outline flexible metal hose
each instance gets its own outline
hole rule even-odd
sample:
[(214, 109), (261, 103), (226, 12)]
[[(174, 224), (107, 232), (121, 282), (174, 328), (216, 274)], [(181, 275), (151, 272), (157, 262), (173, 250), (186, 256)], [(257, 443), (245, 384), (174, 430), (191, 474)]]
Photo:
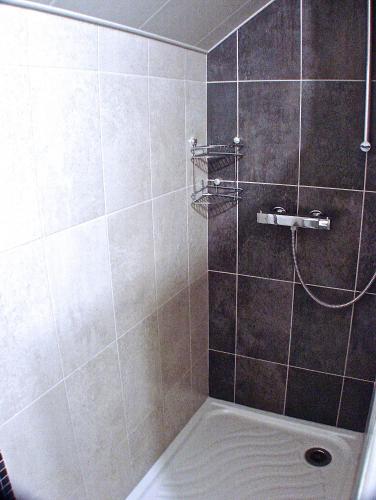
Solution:
[(368, 290), (376, 279), (376, 271), (369, 282), (363, 290), (355, 297), (351, 300), (345, 303), (339, 304), (332, 304), (325, 302), (321, 300), (312, 293), (304, 282), (302, 278), (298, 264), (297, 257), (295, 241), (296, 227), (291, 227), (291, 234), (292, 252), (294, 263), (295, 269), (298, 276), (300, 282), (304, 289), (307, 293), (315, 302), (324, 307), (334, 309), (339, 309), (348, 307), (360, 300), (363, 296)]

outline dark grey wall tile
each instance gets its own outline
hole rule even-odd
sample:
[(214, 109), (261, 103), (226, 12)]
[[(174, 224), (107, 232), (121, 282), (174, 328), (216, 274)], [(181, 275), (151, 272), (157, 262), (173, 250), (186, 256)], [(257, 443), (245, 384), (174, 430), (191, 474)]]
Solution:
[[(290, 364), (300, 367), (343, 375), (344, 369), (351, 317), (351, 308), (336, 310), (327, 309), (315, 303), (300, 285), (295, 285), (293, 320), (290, 356)], [(315, 287), (310, 287), (313, 293), (323, 300), (332, 303), (341, 303), (352, 299), (353, 293)]]
[(336, 421), (342, 384), (342, 378), (336, 376), (307, 371), (295, 368), (289, 368), (286, 407), (286, 415), (329, 425), (335, 425)]
[(375, 381), (376, 369), (376, 295), (370, 295), (366, 294), (354, 307), (354, 312), (350, 342), (346, 375), (367, 380)]
[(366, 1), (352, 0), (331, 1), (325, 0), (303, 0), (303, 78), (316, 79), (359, 79), (364, 78), (365, 65)]
[[(370, 151), (368, 154), (367, 179), (367, 184), (366, 188), (372, 191), (376, 191), (376, 126), (374, 125), (376, 122), (376, 100), (374, 97), (372, 100), (371, 123), (371, 144), (372, 146)], [(376, 52), (375, 48), (373, 50), (374, 59), (373, 68), (375, 74), (374, 78), (376, 79)], [(372, 83), (372, 95), (375, 96), (376, 94), (376, 83)], [(374, 30), (374, 46), (372, 47), (376, 47), (376, 30)], [(376, 26), (376, 8), (375, 11), (375, 22), (374, 26)]]
[(235, 205), (227, 209), (223, 212), (216, 215), (210, 215), (208, 222), (208, 263), (209, 269), (213, 270), (229, 272), (236, 272), (236, 241), (237, 209)]
[(360, 82), (303, 82), (302, 109), (301, 181), (302, 185), (308, 185), (354, 189), (363, 189), (365, 165), (365, 155), (361, 152), (359, 146), (363, 135), (364, 84)]
[(376, 80), (376, 52), (374, 49), (375, 46), (376, 48), (376, 32), (374, 28), (375, 25), (376, 27), (376, 11), (374, 7), (373, 10), (373, 29), (372, 46), (373, 48), (372, 52), (372, 80)]
[[(300, 78), (300, 0), (276, 0), (239, 30), (239, 79), (249, 81), (239, 83), (239, 133), (244, 143), (244, 158), (239, 161), (239, 186), (244, 188), (243, 199), (238, 206), (238, 266), (240, 274), (292, 281), (291, 235), (287, 228), (259, 225), (255, 222), (257, 210), (270, 211), (276, 206), (284, 206), (289, 213), (296, 213), (297, 188), (281, 184), (298, 184), (299, 82), (255, 82), (250, 80), (292, 80)], [(317, 207), (333, 219), (330, 232), (298, 231), (298, 257), (304, 280), (317, 285), (353, 289), (355, 281), (362, 203), (361, 191), (363, 187), (366, 156), (358, 149), (363, 138), (364, 82), (306, 81), (303, 85), (300, 184), (313, 187), (300, 187), (299, 211), (302, 216)], [(236, 402), (276, 412), (282, 412), (291, 307), (291, 284), (239, 276), (238, 309)], [(350, 324), (351, 308), (337, 311), (328, 310), (314, 303), (299, 285), (295, 285), (295, 293), (290, 358), (290, 369), (286, 414), (335, 426), (342, 383), (343, 374)], [(329, 80), (364, 79), (365, 67), (366, 0), (303, 0), (303, 78)], [(222, 275), (211, 280), (211, 347), (226, 354), (211, 351), (211, 394), (233, 401), (235, 322), (235, 278)], [(208, 84), (208, 143), (230, 143), (237, 131), (237, 100), (236, 83), (223, 83), (236, 78), (236, 33), (208, 54), (208, 81), (222, 81)], [(376, 329), (376, 296), (368, 295), (356, 305), (348, 359), (347, 376), (373, 381), (376, 373), (376, 344), (373, 333)], [(209, 219), (209, 269), (236, 273), (237, 207)], [(363, 431), (368, 406), (371, 383), (345, 380), (339, 426)], [(376, 266), (376, 248), (375, 231), (376, 193), (366, 193), (358, 288), (364, 288)], [(235, 164), (226, 162), (211, 162), (208, 169), (210, 178), (236, 180)], [(310, 287), (318, 296), (334, 304), (351, 299), (351, 292)], [(376, 192), (376, 147), (368, 154), (367, 189)], [(371, 143), (376, 146), (376, 126), (371, 128)], [(376, 100), (372, 101), (372, 124), (376, 115)], [(376, 51), (373, 72), (376, 79)]]
[[(362, 290), (367, 284), (376, 270), (376, 193), (366, 193), (365, 200), (363, 218), (362, 236), (360, 254), (358, 279), (357, 288), (358, 290)], [(372, 292), (376, 292), (376, 284), (373, 284), (370, 290)]]
[(235, 360), (235, 356), (231, 354), (220, 353), (215, 351), (209, 351), (209, 395), (212, 397), (232, 402), (234, 401), (234, 380)]
[(239, 132), (244, 144), (242, 151), (244, 157), (239, 162), (239, 179), (245, 181), (266, 182), (288, 184), (296, 184), (298, 179), (299, 129), (299, 122), (300, 90), (298, 82), (248, 82), (239, 84)]
[(276, 206), (282, 206), (291, 214), (296, 213), (296, 205), (297, 191), (296, 187), (248, 184), (240, 184), (244, 189), (243, 198), (239, 205), (239, 273), (243, 274), (289, 280), (293, 278), (293, 270), (290, 247), (290, 233), (286, 228), (260, 224), (256, 223), (256, 214), (260, 209), (265, 212), (270, 211)]
[(212, 349), (233, 353), (235, 352), (236, 304), (236, 276), (210, 272), (209, 277), (209, 347)]
[(239, 79), (297, 79), (300, 75), (300, 0), (277, 0), (239, 29)]
[(307, 214), (313, 209), (319, 209), (332, 219), (331, 231), (300, 231), (298, 235), (298, 260), (303, 278), (307, 283), (339, 288), (354, 289), (357, 259), (362, 199), (362, 192), (343, 191), (327, 189), (301, 188), (299, 213), (303, 215)]
[(236, 357), (236, 385), (235, 402), (241, 404), (267, 411), (271, 411), (277, 413), (283, 413), (287, 370), (286, 366), (263, 361), (239, 357)]
[[(207, 134), (208, 144), (231, 144), (234, 138), (237, 134), (237, 83), (214, 83), (207, 86)], [(209, 164), (209, 176), (229, 180), (236, 180), (235, 162), (229, 165), (222, 166), (222, 162), (212, 160)]]
[(250, 278), (239, 276), (238, 291), (238, 317), (237, 354), (283, 363), (287, 363), (289, 343), (291, 318), (292, 294), (293, 284), (257, 278)]
[(342, 398), (338, 424), (339, 427), (343, 427), (354, 431), (363, 432), (365, 431), (373, 390), (373, 384), (371, 383), (345, 378)]
[(207, 80), (210, 81), (237, 80), (237, 35), (236, 32), (230, 36), (219, 45), (209, 52), (207, 59)]

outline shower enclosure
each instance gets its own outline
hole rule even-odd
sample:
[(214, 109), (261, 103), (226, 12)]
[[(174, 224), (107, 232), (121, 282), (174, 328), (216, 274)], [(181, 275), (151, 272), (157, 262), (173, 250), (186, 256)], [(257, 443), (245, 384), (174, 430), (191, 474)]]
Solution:
[(372, 402), (376, 370), (376, 286), (372, 277), (376, 269), (375, 209), (376, 201), (375, 119), (376, 111), (375, 13), (372, 0), (218, 0), (117, 2), (0, 0), (0, 105), (1, 125), (0, 212), (0, 371), (4, 381), (0, 403), (0, 492), (8, 500), (183, 498), (375, 500), (375, 408)]

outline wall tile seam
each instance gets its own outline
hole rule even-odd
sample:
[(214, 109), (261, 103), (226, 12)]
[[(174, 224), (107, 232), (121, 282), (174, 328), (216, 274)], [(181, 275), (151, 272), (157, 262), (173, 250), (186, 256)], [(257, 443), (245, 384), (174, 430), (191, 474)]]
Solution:
[[(189, 339), (189, 353), (190, 375), (190, 386), (192, 392), (193, 384), (193, 374), (192, 351), (192, 330), (191, 307), (191, 295), (190, 272), (190, 235), (189, 212), (190, 205), (189, 204), (189, 198), (188, 187), (185, 192), (186, 218), (186, 236), (187, 258), (187, 270), (188, 292), (188, 317)], [(187, 138), (187, 83), (185, 80), (184, 85), (184, 138), (186, 144)], [(190, 172), (188, 164), (188, 154), (185, 154), (186, 185), (188, 185), (188, 179), (190, 175)], [(187, 58), (185, 56), (185, 67), (187, 63)], [(186, 66), (185, 69), (186, 72)]]
[[(286, 280), (261, 276), (252, 275), (248, 275), (243, 273), (238, 273), (238, 276), (247, 278), (258, 279), (273, 281), (284, 283), (290, 283), (296, 285), (301, 285), (299, 280)], [(333, 290), (342, 291), (352, 293), (354, 293), (354, 289), (347, 289), (322, 285), (313, 284), (311, 283), (307, 283), (307, 286), (312, 287)], [(235, 276), (236, 273), (211, 269), (209, 269), (208, 272), (211, 273), (223, 274)], [(376, 295), (376, 292), (366, 292), (366, 295)], [(362, 292), (358, 288), (355, 292), (357, 293)]]
[[(297, 78), (295, 79), (250, 79), (228, 80), (213, 80), (205, 82), (208, 84), (217, 84), (240, 83), (287, 83), (314, 82), (337, 83), (365, 83), (366, 80), (362, 79), (317, 79)], [(376, 79), (371, 82), (376, 82)]]
[(152, 414), (160, 409), (162, 410), (162, 415), (163, 417), (162, 403), (163, 395), (161, 389), (161, 407), (159, 408), (157, 407), (153, 409), (151, 409), (144, 414), (134, 427), (129, 430), (129, 434), (132, 435), (138, 431)]
[[(364, 162), (364, 175), (363, 188), (362, 203), (360, 219), (360, 224), (358, 240), (358, 246), (357, 259), (355, 279), (354, 288), (353, 298), (355, 298), (358, 284), (360, 262), (363, 232), (364, 212), (366, 192), (367, 178), (368, 156), (366, 152)], [(347, 371), (348, 361), (350, 350), (350, 346), (352, 334), (353, 321), (355, 308), (355, 306), (353, 303), (352, 307), (350, 323), (346, 353), (343, 375), (345, 376)], [(341, 390), (338, 410), (336, 424), (338, 426), (342, 404), (343, 395), (344, 389), (344, 381), (343, 379)]]
[(176, 292), (159, 306), (155, 307), (150, 313), (135, 323), (124, 331), (119, 328), (119, 335), (116, 340), (119, 340), (130, 332), (130, 331), (139, 326), (145, 321), (154, 316), (157, 312), (171, 301), (175, 299), (179, 294), (186, 290), (188, 291), (189, 287), (191, 287), (200, 280), (208, 273), (206, 271), (202, 274), (195, 280), (180, 289)]
[[(190, 375), (191, 369), (191, 367), (189, 367), (181, 376), (180, 378), (176, 379), (175, 380), (171, 387), (168, 389), (166, 391), (164, 385), (163, 387), (163, 399), (167, 397), (169, 394), (173, 393), (174, 390), (184, 378)], [(190, 390), (192, 393), (192, 388), (190, 384)]]
[[(236, 272), (235, 281), (235, 330), (234, 349), (235, 355), (237, 354), (238, 332), (238, 303), (239, 281), (238, 270), (239, 272), (239, 201), (236, 205), (236, 257), (235, 268)], [(236, 70), (237, 74), (236, 93), (236, 136), (239, 137), (239, 81), (239, 32), (237, 29), (236, 34)], [(239, 187), (239, 163), (238, 158), (235, 158), (236, 189)], [(235, 362), (234, 371), (234, 376), (233, 399), (235, 402), (236, 392), (237, 370), (236, 362)]]
[[(209, 370), (209, 357), (210, 335), (210, 302), (209, 279), (209, 215), (206, 220), (206, 230), (207, 240), (206, 253), (207, 275), (207, 284), (208, 304), (208, 308), (207, 312), (208, 314), (208, 318), (207, 347), (207, 360), (208, 390), (209, 388), (210, 377)], [(208, 65), (208, 54), (206, 60), (206, 104), (205, 102), (206, 108), (206, 124), (205, 131), (206, 135), (205, 139), (205, 143), (208, 144), (208, 124), (209, 120), (208, 119), (208, 89), (207, 85)], [(207, 175), (207, 179), (209, 180), (209, 175)]]
[(7, 424), (16, 417), (28, 409), (52, 391), (59, 385), (64, 383), (79, 372), (85, 368), (105, 351), (108, 349), (127, 333), (134, 328), (150, 317), (148, 316), (142, 320), (125, 333), (120, 336), (119, 338), (115, 338), (91, 357), (79, 366), (67, 374), (62, 376), (58, 381), (26, 405), (20, 410), (0, 424), (0, 429)]
[[(184, 186), (177, 188), (179, 189), (172, 190), (157, 196), (154, 196), (132, 205), (108, 212), (106, 208), (102, 214), (58, 230), (50, 233), (46, 232), (43, 226), (43, 217), (40, 217), (40, 220), (42, 232), (41, 236), (10, 247), (0, 251), (0, 256), (1, 253), (13, 250), (17, 248), (53, 235), (90, 222), (116, 213), (160, 198), (179, 191), (187, 187), (187, 181)], [(99, 72), (96, 70), (91, 70), (91, 73), (96, 73), (98, 77), (97, 79), (98, 87), (98, 106), (99, 104), (98, 116), (100, 132), (102, 135), (102, 129), (103, 123), (101, 117), (101, 107), (100, 84)], [(38, 208), (41, 216), (40, 201), (40, 190), (38, 181), (37, 180), (38, 202)], [(104, 204), (106, 207), (105, 185), (103, 173), (102, 172), (103, 184), (102, 182)], [(29, 91), (31, 98), (31, 88), (30, 73), (27, 71), (27, 75)], [(129, 76), (149, 78), (148, 75), (126, 75)], [(103, 172), (103, 148), (101, 145), (102, 157), (101, 164)], [(31, 128), (33, 134), (34, 123), (33, 119), (31, 119)], [(87, 71), (75, 68), (72, 71), (78, 72)], [(22, 66), (27, 70), (31, 67), (28, 65)], [(30, 104), (31, 112), (33, 111), (32, 101)], [(191, 82), (204, 83), (195, 80)], [(67, 68), (57, 68), (58, 69), (64, 70)], [(150, 117), (150, 107), (149, 109), (149, 119)], [(47, 67), (43, 69), (52, 69)], [(165, 78), (166, 80), (170, 80), (170, 78)], [(33, 149), (35, 143), (33, 140)], [(178, 80), (184, 82), (186, 80)], [(37, 176), (37, 168), (36, 171)]]
[(43, 65), (31, 64), (27, 63), (21, 64), (23, 63), (11, 64), (10, 63), (4, 64), (0, 64), (0, 70), (9, 68), (10, 69), (18, 68), (23, 69), (29, 68), (29, 69), (52, 70), (56, 70), (77, 72), (94, 73), (98, 73), (98, 68), (75, 67), (73, 66), (63, 66)]
[(25, 69), (29, 69), (52, 70), (73, 72), (86, 73), (97, 73), (100, 75), (111, 75), (120, 77), (145, 78), (155, 79), (162, 80), (169, 80), (177, 82), (201, 83), (203, 84), (208, 83), (204, 80), (199, 79), (177, 78), (152, 75), (149, 76), (145, 73), (124, 72), (116, 71), (107, 71), (94, 69), (74, 67), (56, 66), (50, 66), (34, 65), (24, 64), (12, 65), (8, 64), (4, 65), (0, 64), (0, 71), (2, 70), (18, 68)]
[(255, 361), (259, 361), (265, 363), (269, 363), (281, 366), (288, 368), (292, 368), (296, 369), (320, 374), (327, 375), (339, 378), (349, 379), (358, 381), (372, 384), (376, 383), (373, 379), (364, 379), (346, 375), (342, 375), (337, 373), (331, 372), (327, 372), (304, 367), (293, 364), (287, 365), (287, 363), (283, 363), (264, 359), (246, 355), (233, 353), (212, 348), (209, 348), (209, 351), (215, 352), (223, 354), (237, 358), (237, 357), (246, 359), (250, 359)]
[(113, 71), (94, 68), (67, 66), (38, 65), (25, 63), (25, 64), (0, 64), (0, 70), (13, 69), (17, 68), (24, 69), (54, 70), (61, 71), (89, 73), (99, 73), (99, 75), (109, 75), (130, 77), (141, 78), (139, 77), (155, 79), (178, 81), (182, 82), (185, 81), (192, 83), (207, 83), (205, 79), (179, 78), (155, 75), (151, 74), (149, 75), (144, 72), (135, 72)]
[[(18, 249), (37, 242), (46, 240), (56, 235), (94, 222), (99, 221), (103, 219), (107, 219), (112, 216), (125, 211), (133, 209), (140, 206), (144, 204), (150, 203), (164, 197), (174, 194), (178, 193), (187, 189), (187, 186), (182, 187), (162, 194), (155, 197), (149, 198), (129, 206), (114, 210), (108, 213), (104, 213), (100, 215), (69, 226), (53, 232), (46, 234), (42, 234), (38, 237), (24, 242), (11, 247), (0, 250), (0, 256), (8, 252), (12, 252)], [(188, 186), (189, 189), (192, 186)]]
[(45, 244), (44, 241), (42, 245), (43, 259), (43, 263), (45, 270), (47, 282), (49, 301), (51, 305), (51, 312), (53, 320), (55, 339), (58, 351), (62, 377), (60, 381), (64, 386), (64, 392), (68, 409), (70, 423), (73, 435), (75, 451), (76, 453), (84, 489), (86, 496), (88, 495), (87, 485), (84, 478), (82, 462), (76, 432), (73, 423), (72, 413), (68, 393), (66, 382), (67, 376), (65, 373), (62, 353), (60, 345), (56, 315), (56, 307), (52, 293), (50, 273), (48, 268)]
[[(163, 426), (163, 433), (165, 433), (165, 423), (166, 413), (163, 388), (164, 387), (163, 382), (162, 357), (161, 343), (160, 322), (159, 311), (157, 306), (158, 302), (157, 283), (157, 273), (155, 235), (155, 224), (154, 201), (152, 201), (151, 204), (152, 224), (153, 242), (154, 277), (155, 289), (155, 301), (156, 311), (152, 314), (156, 314), (158, 340), (160, 373), (159, 374), (159, 381), (161, 393), (162, 414)], [(152, 152), (151, 137), (150, 89), (150, 42), (148, 39), (147, 44), (147, 71), (148, 79), (147, 88), (148, 110), (148, 124), (149, 146), (149, 161), (150, 183), (150, 191), (153, 195), (153, 179), (151, 161)]]
[(116, 339), (114, 339), (99, 351), (92, 357), (66, 375), (62, 375), (60, 379), (56, 383), (52, 385), (46, 390), (44, 391), (32, 401), (26, 405), (20, 410), (0, 424), (0, 429), (7, 424), (12, 420), (35, 404), (36, 403), (52, 391), (61, 384), (64, 384), (66, 380), (67, 380), (76, 373), (84, 368), (98, 356), (100, 355), (116, 341)]
[[(107, 249), (111, 295), (112, 308), (115, 334), (115, 338), (117, 362), (117, 366), (120, 384), (121, 398), (122, 411), (124, 422), (124, 429), (126, 444), (128, 449), (131, 462), (131, 478), (133, 484), (134, 482), (134, 458), (131, 450), (130, 443), (128, 423), (128, 417), (126, 407), (126, 393), (122, 374), (120, 356), (118, 338), (118, 326), (115, 309), (115, 303), (113, 281), (113, 268), (111, 262), (111, 255), (109, 235), (109, 221), (108, 216), (105, 217), (106, 225), (106, 231)], [(102, 125), (100, 99), (99, 102), (100, 130), (101, 159), (103, 181), (104, 201), (106, 207), (105, 184), (104, 165), (103, 156)], [(100, 80), (100, 76), (98, 72), (98, 82), (99, 96), (101, 91)]]
[(68, 409), (69, 419), (70, 424), (72, 431), (74, 442), (75, 449), (77, 457), (81, 478), (82, 483), (85, 493), (87, 499), (89, 499), (88, 487), (86, 477), (84, 473), (83, 465), (84, 461), (81, 451), (80, 447), (78, 445), (77, 433), (75, 427), (73, 423), (72, 411), (71, 406), (69, 399), (65, 378), (63, 381), (66, 401)]
[[(45, 235), (44, 219), (42, 215), (41, 193), (38, 170), (35, 168), (33, 169), (37, 203), (38, 210), (39, 226), (41, 233), (40, 237), (33, 241), (40, 241), (42, 254), (42, 263), (47, 283), (48, 302), (53, 323), (54, 337), (58, 353), (60, 368), (60, 378), (57, 383), (50, 387), (31, 402), (0, 425), (0, 429), (14, 418), (21, 414), (41, 399), (45, 395), (63, 383), (65, 398), (68, 410), (70, 424), (75, 452), (82, 484), (86, 496), (88, 499), (88, 492), (86, 483), (84, 477), (81, 457), (76, 432), (73, 424), (72, 413), (67, 390), (62, 352), (59, 339), (56, 315), (56, 307), (52, 292), (51, 279), (47, 262)], [(31, 151), (34, 159), (36, 157), (35, 146), (35, 136), (32, 99), (32, 91), (30, 67), (26, 67), (27, 85), (30, 102), (30, 106), (29, 110), (30, 114), (30, 131), (32, 140)], [(26, 42), (28, 45), (30, 36), (29, 29), (27, 25), (26, 36)]]
[[(298, 169), (296, 211), (299, 214), (301, 171), (301, 157), (302, 135), (302, 103), (303, 85), (302, 81), (303, 69), (303, 17), (302, 13), (303, 7), (303, 0), (300, 0), (300, 13), (299, 11), (300, 19), (299, 33), (300, 39), (300, 54), (299, 58), (300, 70), (299, 93), (299, 128), (298, 151)], [(293, 280), (291, 304), (289, 338), (287, 362), (287, 370), (285, 384), (285, 388), (283, 412), (284, 416), (286, 414), (286, 410), (288, 391), (289, 376), (290, 368), (291, 350), (294, 316), (296, 271), (294, 265), (293, 272)], [(297, 250), (298, 247), (298, 234), (297, 232), (295, 244)]]
[[(43, 240), (65, 231), (69, 231), (70, 229), (85, 225), (98, 220), (115, 215), (121, 212), (135, 208), (142, 205), (179, 192), (193, 187), (192, 183), (190, 186), (184, 186), (157, 196), (149, 198), (126, 207), (121, 208), (107, 213), (104, 213), (96, 217), (80, 222), (50, 233), (42, 235), (38, 237), (10, 247), (0, 250), (0, 255), (7, 252), (11, 252), (30, 244)], [(325, 189), (354, 192), (363, 193), (363, 190), (358, 190), (339, 188), (302, 185), (299, 187), (317, 189)], [(293, 187), (297, 187), (297, 185), (289, 184), (285, 184), (265, 183), (259, 182), (239, 181), (239, 184), (264, 185)], [(376, 194), (376, 191), (369, 190), (365, 190), (366, 193)], [(231, 180), (224, 180), (223, 182), (234, 183), (237, 181)]]
[[(328, 186), (320, 186), (300, 184), (301, 185), (295, 184), (276, 183), (257, 181), (253, 181), (239, 180), (239, 185), (250, 185), (271, 186), (292, 187), (310, 189), (318, 189), (338, 191), (342, 191), (358, 193), (363, 193), (363, 189), (357, 189), (347, 188)], [(231, 183), (236, 183), (235, 179), (227, 179), (223, 178), (225, 179), (221, 179), (222, 182)], [(366, 193), (376, 193), (376, 191), (370, 190), (365, 190)], [(214, 180), (214, 178), (209, 178), (210, 180)]]
[[(241, 28), (265, 9), (276, 0), (269, 0), (267, 3), (258, 9), (238, 25), (223, 38), (208, 50), (207, 53), (208, 54), (213, 50), (224, 42), (228, 38), (236, 32), (238, 32)], [(198, 43), (200, 43), (210, 36), (209, 35), (223, 24), (236, 12), (242, 8), (240, 7), (230, 14), (232, 15), (227, 18), (218, 26), (205, 35), (204, 37), (200, 39)]]

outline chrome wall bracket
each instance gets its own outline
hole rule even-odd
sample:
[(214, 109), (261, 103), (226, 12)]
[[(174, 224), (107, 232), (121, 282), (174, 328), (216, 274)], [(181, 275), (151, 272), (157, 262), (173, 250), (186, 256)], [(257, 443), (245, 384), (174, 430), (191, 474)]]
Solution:
[(263, 224), (304, 228), (309, 229), (330, 230), (331, 225), (331, 221), (328, 217), (324, 217), (322, 212), (318, 210), (313, 210), (306, 216), (287, 215), (287, 213), (285, 209), (281, 207), (275, 207), (272, 213), (264, 213), (260, 210), (257, 214), (257, 222)]

